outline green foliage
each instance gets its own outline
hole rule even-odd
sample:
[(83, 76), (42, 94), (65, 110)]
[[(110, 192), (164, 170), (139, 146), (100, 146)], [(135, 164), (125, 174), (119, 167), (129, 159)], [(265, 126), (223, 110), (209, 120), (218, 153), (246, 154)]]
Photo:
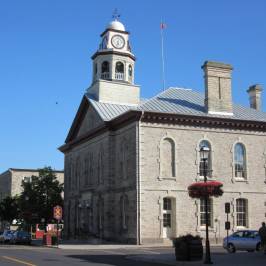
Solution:
[(46, 167), (39, 170), (39, 176), (31, 176), (31, 181), (22, 181), (22, 185), (23, 191), (19, 198), (19, 202), (21, 213), (21, 217), (28, 223), (41, 223), (41, 219), (44, 218), (46, 223), (50, 223), (53, 218), (53, 207), (57, 205), (63, 205), (63, 200), (61, 195), (63, 191), (63, 184), (60, 184), (52, 170), (51, 167)]
[(2, 221), (6, 221), (10, 223), (11, 224), (13, 220), (18, 218), (19, 214), (18, 202), (18, 198), (16, 197), (7, 197), (3, 199), (0, 204), (0, 217)]

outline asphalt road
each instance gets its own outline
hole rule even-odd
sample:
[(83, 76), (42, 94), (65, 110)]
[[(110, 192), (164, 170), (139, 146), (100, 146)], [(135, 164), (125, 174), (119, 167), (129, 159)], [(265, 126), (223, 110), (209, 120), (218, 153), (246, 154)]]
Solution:
[[(0, 245), (0, 266), (60, 266), (58, 265), (67, 266), (136, 266), (149, 266), (166, 265), (164, 262), (168, 263), (168, 265), (188, 265), (193, 266), (204, 265), (202, 261), (198, 262), (176, 262), (174, 258), (174, 250), (172, 247), (158, 248), (137, 247), (131, 248), (115, 248), (91, 250), (71, 250), (52, 248), (34, 246), (4, 245)], [(258, 252), (238, 252), (234, 254), (229, 254), (221, 247), (211, 247), (213, 264), (219, 266), (262, 266), (266, 265), (266, 255)], [(168, 261), (164, 260), (168, 257)]]
[(32, 246), (6, 245), (0, 245), (0, 266), (21, 266), (25, 265), (30, 266), (57, 266), (61, 265), (66, 266), (86, 265), (93, 266), (131, 266), (135, 265), (140, 266), (164, 265), (151, 262), (144, 262), (127, 259), (128, 256), (133, 255), (156, 255), (168, 253), (173, 253), (173, 248), (149, 248), (131, 249), (99, 250), (93, 250), (89, 251), (85, 250), (63, 250), (54, 248), (36, 247)]

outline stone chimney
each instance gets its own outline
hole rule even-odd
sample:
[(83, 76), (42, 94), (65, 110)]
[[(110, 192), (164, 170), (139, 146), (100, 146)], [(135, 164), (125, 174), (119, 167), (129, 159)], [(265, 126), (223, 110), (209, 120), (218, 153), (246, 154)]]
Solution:
[(230, 64), (226, 64), (218, 62), (206, 61), (205, 62), (202, 67), (204, 71), (205, 87), (205, 105), (206, 111), (210, 114), (233, 115), (232, 99), (231, 90), (231, 73), (233, 68)]
[(248, 90), (247, 91), (249, 95), (250, 105), (250, 107), (259, 111), (261, 110), (261, 97), (262, 87), (260, 85), (256, 84), (251, 86), (250, 86)]

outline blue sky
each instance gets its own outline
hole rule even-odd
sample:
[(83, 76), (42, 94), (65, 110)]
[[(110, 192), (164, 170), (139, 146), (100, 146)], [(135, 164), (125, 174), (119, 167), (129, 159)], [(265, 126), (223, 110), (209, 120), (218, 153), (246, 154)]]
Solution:
[[(192, 88), (202, 92), (204, 87), (201, 66), (205, 60), (215, 60), (233, 64), (234, 69), (233, 76), (233, 101), (248, 106), (247, 87), (257, 82), (266, 88), (266, 0), (225, 0), (221, 1), (205, 0), (160, 0), (133, 0), (94, 1), (82, 0), (75, 1), (65, 0), (2, 0), (0, 6), (0, 123), (1, 127), (0, 150), (0, 173), (10, 167), (19, 168), (37, 168), (49, 165), (58, 169), (63, 169), (63, 156), (57, 149), (64, 141), (84, 92), (91, 82), (91, 56), (96, 50), (100, 41), (100, 34), (112, 19), (112, 12), (116, 7), (120, 12), (122, 21), (131, 34), (131, 45), (137, 60), (135, 71), (135, 82), (141, 86), (141, 97), (151, 97), (161, 90), (160, 21), (162, 17), (168, 28), (164, 32), (165, 39), (166, 85)], [(265, 110), (265, 95), (263, 102)]]

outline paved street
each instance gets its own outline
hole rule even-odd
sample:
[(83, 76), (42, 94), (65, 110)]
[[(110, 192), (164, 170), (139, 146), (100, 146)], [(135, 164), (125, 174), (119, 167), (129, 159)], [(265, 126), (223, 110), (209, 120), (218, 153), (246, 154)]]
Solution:
[[(80, 250), (76, 249), (69, 250), (65, 249), (49, 248), (44, 247), (28, 246), (0, 245), (0, 266), (16, 266), (22, 265), (33, 266), (42, 266), (46, 265), (51, 266), (57, 266), (61, 265), (68, 266), (82, 265), (97, 266), (131, 266), (135, 265), (140, 266), (173, 265), (193, 265), (203, 265), (202, 262), (176, 262), (174, 258), (174, 250), (170, 247), (165, 247), (161, 248), (157, 247), (150, 247), (120, 248), (111, 247), (108, 249)], [(259, 253), (238, 252), (235, 254), (228, 254), (220, 247), (212, 247), (212, 258), (214, 265), (251, 266), (259, 265), (258, 266), (266, 265), (266, 255)]]
[(36, 265), (41, 266), (47, 265), (52, 266), (57, 266), (61, 265), (68, 266), (82, 265), (99, 266), (105, 265), (126, 266), (138, 265), (143, 266), (150, 266), (155, 264), (153, 263), (143, 262), (127, 259), (127, 256), (144, 255), (151, 255), (168, 254), (173, 252), (173, 248), (161, 248), (163, 249), (153, 248), (149, 249), (143, 248), (133, 249), (91, 250), (92, 251), (84, 250), (65, 250), (54, 248), (37, 247), (31, 246), (30, 247), (26, 246), (0, 245), (0, 266), (21, 265), (25, 265), (32, 266)]

